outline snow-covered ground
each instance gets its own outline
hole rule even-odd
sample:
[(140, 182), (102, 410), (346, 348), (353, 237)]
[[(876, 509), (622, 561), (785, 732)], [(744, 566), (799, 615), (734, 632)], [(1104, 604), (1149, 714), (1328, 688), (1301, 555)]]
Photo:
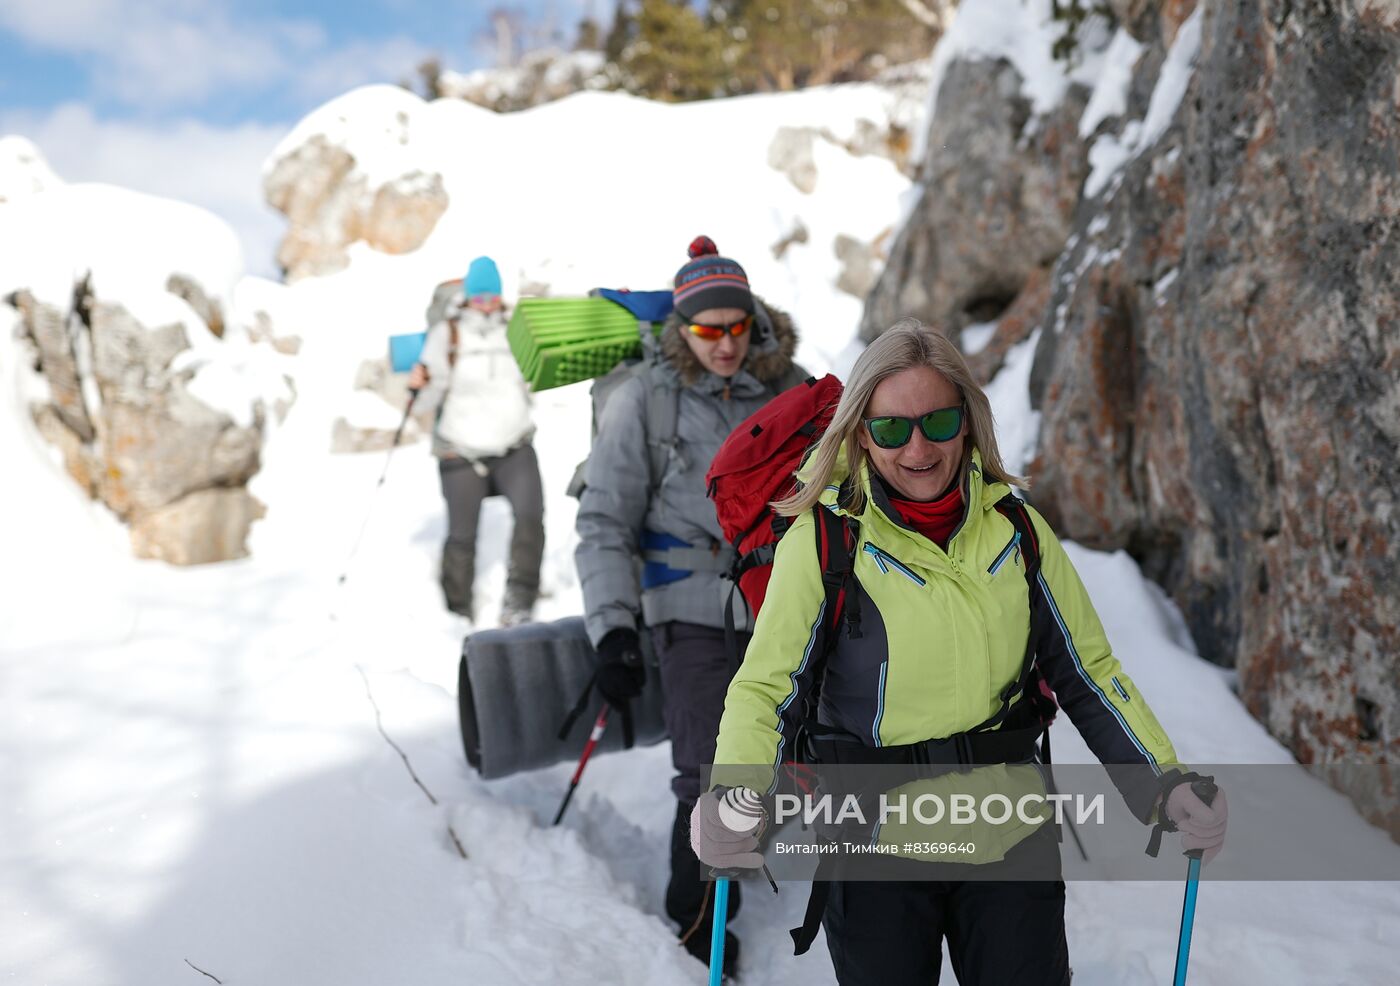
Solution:
[[(442, 610), (433, 572), (443, 521), (434, 468), (422, 445), (400, 449), (375, 500), (384, 455), (326, 455), (327, 416), (311, 416), (316, 388), (303, 388), (298, 408), (272, 439), (258, 490), (271, 506), (247, 561), (187, 570), (131, 560), (117, 522), (82, 498), (32, 431), (15, 391), (15, 349), (7, 343), (0, 372), (0, 446), (6, 450), (0, 594), (6, 601), (0, 630), (0, 974), (21, 983), (202, 983), (187, 961), (229, 983), (439, 983), (703, 983), (703, 969), (677, 949), (660, 910), (671, 810), (665, 747), (596, 758), (562, 828), (547, 827), (569, 766), (486, 784), (473, 777), (462, 758), (453, 703), (459, 624)], [(1400, 898), (1393, 885), (1211, 884), (1202, 892), (1191, 983), (1387, 983)], [(1187, 760), (1284, 763), (1288, 757), (1237, 704), (1222, 674), (1185, 650), (1178, 620), (1125, 556), (1073, 551), (1118, 650)], [(1071, 884), (1067, 915), (1077, 983), (1168, 983), (1181, 892), (1171, 884)], [(545, 618), (579, 611), (572, 567), (571, 502), (560, 492), (587, 436), (581, 387), (541, 395), (539, 436), (549, 501)], [(745, 938), (746, 983), (833, 983), (823, 948), (792, 959), (785, 929), (797, 923), (806, 897), (802, 885), (786, 885), (779, 899), (753, 893), (734, 927)], [(504, 504), (488, 501), (480, 575), (484, 613), (495, 612), (509, 526)], [(1335, 831), (1398, 853), (1337, 799)], [(996, 387), (1002, 430), (1015, 434), (1028, 410)], [(1056, 725), (1056, 758), (1073, 762), (1088, 756), (1069, 726)], [(437, 804), (431, 804), (377, 728), (376, 710)], [(367, 510), (372, 520), (343, 588), (335, 581)], [(316, 360), (311, 342), (297, 361)]]
[[(7, 449), (0, 574), (0, 793), (0, 974), (19, 984), (183, 983), (204, 981), (188, 962), (231, 984), (699, 983), (704, 971), (677, 948), (660, 910), (670, 817), (665, 747), (596, 758), (564, 827), (547, 827), (570, 770), (567, 766), (486, 784), (469, 773), (457, 737), (454, 696), (458, 625), (441, 610), (433, 570), (443, 523), (434, 469), (422, 445), (399, 451), (376, 503), (370, 499), (384, 457), (326, 455), (327, 419), (310, 417), (314, 389), (273, 438), (258, 491), (271, 504), (249, 560), (191, 570), (131, 561), (117, 523), (82, 498), (32, 433), (15, 394), (15, 352), (7, 343), (0, 378), (0, 447)], [(1201, 895), (1192, 983), (1380, 983), (1389, 981), (1400, 897), (1393, 885), (1210, 884)], [(1183, 649), (1179, 622), (1125, 556), (1073, 552), (1123, 659), (1187, 759), (1284, 763), (1288, 757), (1236, 703), (1225, 676)], [(1077, 983), (1164, 984), (1171, 968), (1180, 891), (1172, 885), (1071, 884), (1068, 922)], [(545, 618), (579, 611), (571, 563), (571, 505), (561, 491), (586, 436), (579, 388), (542, 395), (539, 410), (549, 506)], [(805, 888), (787, 884), (780, 899), (753, 893), (734, 927), (746, 939), (746, 983), (813, 984), (834, 981), (823, 949), (794, 960), (785, 930), (799, 922)], [(488, 501), (480, 581), (488, 615), (499, 597), (509, 512)], [(363, 515), (372, 507), (372, 521), (343, 589), (335, 581)], [(1071, 728), (1056, 725), (1057, 759), (1088, 759)], [(1333, 820), (1342, 838), (1377, 837), (1340, 805)], [(405, 750), (433, 805), (376, 728), (376, 705), (387, 733)], [(1003, 399), (998, 409), (1011, 432), (1024, 410)]]
[[(0, 983), (60, 986), (221, 982), (265, 986), (704, 982), (704, 970), (679, 949), (661, 910), (672, 806), (665, 746), (595, 758), (563, 827), (548, 827), (571, 766), (484, 783), (467, 769), (456, 727), (455, 678), (462, 623), (442, 609), (434, 571), (444, 524), (435, 468), (422, 443), (400, 449), (376, 494), (384, 454), (330, 455), (330, 423), (354, 404), (354, 369), (393, 333), (417, 328), (431, 286), (483, 251), (499, 256), (510, 288), (528, 278), (563, 295), (599, 285), (665, 286), (692, 235), (706, 233), (747, 266), (757, 291), (794, 312), (806, 338), (800, 357), (814, 371), (848, 368), (860, 302), (835, 290), (837, 232), (869, 239), (896, 221), (907, 182), (888, 162), (817, 143), (818, 189), (807, 197), (766, 165), (767, 144), (778, 125), (825, 125), (841, 137), (857, 116), (879, 113), (880, 95), (865, 86), (664, 108), (609, 94), (585, 94), (506, 119), (451, 105), (421, 107), (419, 154), (461, 159), (447, 179), (456, 204), (420, 252), (394, 258), (355, 246), (349, 270), (289, 286), (238, 276), (223, 230), (181, 245), (234, 315), (224, 342), (195, 338), (205, 398), (235, 414), (284, 372), (296, 381), (296, 405), (270, 432), (253, 492), (269, 506), (244, 561), (184, 570), (131, 559), (124, 529), (78, 491), (29, 422), (34, 380), (12, 335), (14, 311), (0, 304), (0, 970)], [(1393, 983), (1400, 894), (1393, 884), (1208, 884), (1200, 894), (1192, 984)], [(1120, 655), (1187, 761), (1285, 763), (1289, 756), (1241, 709), (1225, 675), (1194, 656), (1179, 619), (1127, 557), (1070, 549)], [(9, 290), (21, 262), (41, 271), (40, 293), (61, 302), (72, 271), (87, 263), (105, 271), (112, 295), (188, 321), (190, 309), (161, 291), (174, 259), (112, 241), (67, 243), (38, 265), (34, 229), (81, 229), (119, 213), (127, 233), (199, 229), (207, 220), (109, 190), (57, 187), (47, 175), (19, 239), (19, 204), (0, 205), (0, 288)], [(1077, 984), (1144, 986), (1169, 982), (1181, 896), (1173, 884), (1071, 884), (1067, 921)], [(536, 411), (548, 506), (542, 620), (580, 612), (567, 479), (589, 443), (586, 386), (539, 394)], [(780, 897), (751, 893), (734, 929), (745, 939), (743, 983), (818, 986), (835, 981), (823, 947), (793, 959), (787, 933), (805, 908), (805, 886), (786, 884)], [(1011, 469), (1020, 467), (1036, 436), (1025, 388), (1033, 347), (1022, 346), (990, 389)], [(480, 626), (490, 626), (500, 603), (510, 513), (495, 499), (485, 504), (478, 581)], [(277, 356), (239, 331), (260, 309), (305, 343), (295, 357)], [(1374, 841), (1377, 852), (1400, 852), (1334, 796), (1329, 838)], [(371, 89), (306, 121), (304, 132), (331, 132), (336, 115), (398, 104), (400, 95)], [(645, 134), (645, 152), (605, 159), (585, 152), (618, 134)], [(1089, 760), (1070, 724), (1055, 725), (1057, 760)], [(800, 219), (812, 235), (779, 259), (769, 249)], [(434, 129), (438, 116), (462, 124), (456, 145)], [(467, 155), (462, 132), (500, 153)], [(347, 557), (366, 516), (365, 536), (353, 560)], [(379, 139), (352, 125), (344, 140)]]

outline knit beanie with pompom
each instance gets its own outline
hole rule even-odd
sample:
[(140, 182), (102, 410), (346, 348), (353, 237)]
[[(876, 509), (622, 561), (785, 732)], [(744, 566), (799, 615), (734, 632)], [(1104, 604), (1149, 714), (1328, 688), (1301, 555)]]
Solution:
[(722, 308), (737, 308), (749, 313), (754, 313), (754, 301), (745, 271), (737, 262), (719, 255), (718, 248), (708, 236), (699, 236), (692, 241), (688, 250), (691, 260), (681, 267), (675, 275), (673, 296), (675, 311), (687, 320), (704, 310)]

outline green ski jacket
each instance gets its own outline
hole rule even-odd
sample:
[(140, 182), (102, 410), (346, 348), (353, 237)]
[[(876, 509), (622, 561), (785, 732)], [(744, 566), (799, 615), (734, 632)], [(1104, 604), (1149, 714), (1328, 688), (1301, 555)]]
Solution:
[[(718, 737), (716, 783), (732, 783), (738, 775), (729, 765), (744, 765), (743, 783), (759, 790), (771, 789), (777, 765), (792, 759), (805, 697), (813, 687), (820, 687), (818, 721), (854, 735), (870, 746), (902, 745), (954, 735), (982, 724), (1000, 708), (998, 693), (1018, 677), (1030, 635), (1034, 634), (1038, 665), (1063, 708), (1100, 762), (1143, 766), (1114, 779), (1136, 817), (1151, 821), (1161, 773), (1177, 764), (1175, 752), (1162, 727), (1114, 655), (1088, 595), (1056, 536), (1038, 512), (1027, 508), (1040, 541), (1041, 569), (1028, 587), (1018, 534), (994, 505), (1011, 490), (1003, 483), (985, 483), (976, 452), (963, 478), (966, 515), (944, 550), (900, 521), (866, 467), (858, 478), (867, 493), (853, 560), (862, 636), (853, 639), (841, 630), (831, 642), (813, 516), (798, 516), (778, 545), (771, 580), (746, 656), (728, 692)], [(840, 514), (837, 486), (830, 486), (823, 501)]]

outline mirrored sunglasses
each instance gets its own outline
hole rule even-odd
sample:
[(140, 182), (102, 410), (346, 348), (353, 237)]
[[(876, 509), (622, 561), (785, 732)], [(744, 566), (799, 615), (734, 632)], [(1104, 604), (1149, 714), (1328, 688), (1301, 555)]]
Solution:
[(961, 430), (965, 414), (962, 405), (933, 410), (917, 418), (897, 416), (876, 416), (863, 419), (871, 438), (882, 449), (894, 449), (902, 447), (910, 441), (916, 425), (930, 442), (946, 442), (956, 437)]
[(746, 315), (745, 317), (735, 322), (717, 325), (711, 325), (699, 323), (690, 323), (687, 327), (692, 334), (700, 338), (711, 341), (719, 340), (724, 337), (726, 333), (735, 337), (741, 336), (751, 328), (753, 320), (753, 315)]

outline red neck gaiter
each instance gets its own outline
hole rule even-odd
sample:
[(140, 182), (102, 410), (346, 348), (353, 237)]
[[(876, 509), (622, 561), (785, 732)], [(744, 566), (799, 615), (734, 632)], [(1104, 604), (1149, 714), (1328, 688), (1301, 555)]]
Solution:
[(963, 516), (964, 501), (961, 484), (957, 482), (952, 489), (937, 500), (927, 502), (913, 501), (889, 496), (891, 506), (906, 524), (945, 550), (949, 539)]

